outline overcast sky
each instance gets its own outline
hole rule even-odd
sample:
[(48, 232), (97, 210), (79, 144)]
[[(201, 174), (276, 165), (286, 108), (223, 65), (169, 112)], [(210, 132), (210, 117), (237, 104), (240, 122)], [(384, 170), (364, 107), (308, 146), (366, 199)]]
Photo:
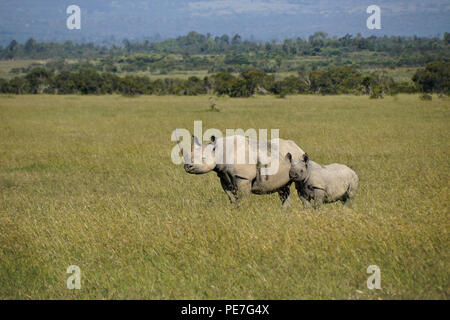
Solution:
[[(13, 39), (23, 42), (30, 37), (40, 40), (69, 40), (100, 41), (104, 39), (138, 39), (151, 38), (158, 34), (164, 37), (174, 37), (194, 31), (216, 35), (240, 33), (244, 38), (252, 38), (262, 40), (282, 39), (288, 37), (306, 37), (317, 31), (326, 31), (330, 36), (361, 33), (366, 36), (371, 35), (405, 35), (436, 36), (450, 31), (450, 0), (293, 0), (129, 0), (125, 1), (113, 0), (0, 0), (0, 43), (4, 45)], [(66, 25), (66, 9), (71, 3), (81, 7), (81, 30), (67, 30)], [(369, 5), (378, 5), (381, 9), (381, 30), (367, 30), (366, 21), (369, 15), (365, 11)]]

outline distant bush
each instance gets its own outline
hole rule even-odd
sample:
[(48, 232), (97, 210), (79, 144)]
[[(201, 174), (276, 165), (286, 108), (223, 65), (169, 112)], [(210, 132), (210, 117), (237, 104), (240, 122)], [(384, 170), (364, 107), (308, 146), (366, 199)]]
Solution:
[(66, 94), (109, 94), (116, 93), (131, 96), (143, 94), (170, 95), (197, 95), (211, 92), (220, 95), (226, 95), (232, 97), (249, 97), (256, 94), (273, 94), (280, 97), (290, 94), (299, 94), (306, 93), (327, 95), (332, 94), (365, 94), (373, 98), (382, 98), (387, 94), (425, 92), (441, 92), (448, 93), (449, 89), (448, 70), (448, 63), (435, 63), (426, 67), (423, 71), (418, 71), (413, 78), (414, 82), (396, 82), (390, 77), (385, 74), (375, 72), (365, 76), (353, 68), (344, 66), (335, 66), (322, 70), (299, 71), (297, 75), (292, 75), (276, 80), (274, 75), (267, 74), (263, 70), (252, 67), (246, 69), (237, 76), (227, 72), (221, 72), (201, 78), (193, 76), (187, 79), (169, 78), (152, 80), (146, 76), (135, 76), (129, 75), (121, 77), (109, 72), (100, 72), (95, 68), (89, 68), (88, 64), (77, 72), (65, 70), (59, 72), (55, 70), (38, 67), (32, 69), (23, 77), (17, 76), (10, 80), (0, 80), (0, 93), (19, 94), (37, 94), (41, 93)]
[(429, 63), (422, 69), (417, 70), (412, 79), (420, 89), (423, 93), (444, 93), (448, 95), (450, 92), (450, 62), (435, 61), (430, 63)]

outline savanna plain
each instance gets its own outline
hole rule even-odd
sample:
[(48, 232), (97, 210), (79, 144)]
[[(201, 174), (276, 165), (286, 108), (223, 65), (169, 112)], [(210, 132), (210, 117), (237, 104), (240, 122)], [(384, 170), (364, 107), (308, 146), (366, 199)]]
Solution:
[[(0, 100), (0, 299), (429, 299), (449, 299), (449, 195), (450, 99), (433, 96), (433, 101), (421, 101), (418, 95), (398, 95), (372, 100), (365, 96), (331, 96), (297, 95), (281, 99), (270, 96), (246, 98), (216, 98), (217, 112), (210, 111), (208, 96), (142, 96), (133, 98), (118, 96), (1, 95)], [(261, 196), (252, 195), (237, 208), (230, 204), (214, 173), (198, 176), (186, 174), (182, 166), (171, 163), (171, 152), (177, 143), (170, 141), (174, 128), (193, 130), (194, 120), (203, 120), (203, 128), (280, 129), (280, 138), (293, 140), (317, 162), (324, 164), (337, 162), (346, 164), (359, 175), (360, 187), (351, 209), (339, 203), (325, 205), (319, 210), (304, 210), (292, 185), (291, 208), (283, 211), (277, 194)], [(67, 268), (72, 264), (81, 268), (81, 290), (67, 290)], [(381, 289), (369, 290), (366, 284), (369, 265), (378, 265), (381, 271)]]

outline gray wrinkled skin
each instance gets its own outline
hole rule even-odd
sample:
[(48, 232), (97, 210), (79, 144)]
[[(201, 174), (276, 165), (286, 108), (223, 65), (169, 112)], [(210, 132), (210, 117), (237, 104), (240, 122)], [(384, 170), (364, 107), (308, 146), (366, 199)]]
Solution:
[(310, 200), (314, 200), (314, 208), (319, 208), (322, 203), (329, 203), (337, 201), (341, 201), (345, 204), (351, 206), (351, 201), (355, 194), (358, 188), (359, 180), (355, 172), (347, 166), (340, 164), (321, 165), (315, 162), (310, 160), (307, 154), (297, 157), (287, 154), (287, 159), (291, 162), (290, 175), (291, 179), (295, 182), (298, 194), (305, 208), (311, 208)]
[[(283, 208), (288, 208), (290, 204), (289, 200), (290, 194), (290, 186), (292, 182), (289, 176), (290, 163), (286, 159), (286, 154), (290, 153), (300, 158), (304, 153), (293, 141), (287, 140), (279, 139), (279, 150), (278, 155), (279, 167), (276, 173), (272, 175), (261, 175), (261, 169), (265, 165), (261, 165), (259, 159), (256, 164), (252, 164), (248, 157), (248, 148), (253, 148), (248, 139), (241, 136), (226, 136), (228, 137), (218, 138), (212, 137), (211, 141), (201, 145), (195, 137), (190, 152), (184, 151), (185, 163), (184, 167), (186, 172), (192, 174), (203, 174), (214, 171), (220, 179), (221, 184), (231, 203), (237, 204), (239, 200), (251, 193), (260, 195), (278, 192)], [(236, 161), (238, 152), (245, 152), (246, 155), (244, 164), (216, 164), (214, 156), (218, 150), (226, 150), (226, 144), (230, 142), (234, 138), (236, 148), (230, 154), (226, 154), (226, 159), (234, 158)], [(210, 149), (202, 159), (202, 163), (194, 165), (193, 156), (195, 148)], [(237, 143), (239, 137), (241, 143)]]

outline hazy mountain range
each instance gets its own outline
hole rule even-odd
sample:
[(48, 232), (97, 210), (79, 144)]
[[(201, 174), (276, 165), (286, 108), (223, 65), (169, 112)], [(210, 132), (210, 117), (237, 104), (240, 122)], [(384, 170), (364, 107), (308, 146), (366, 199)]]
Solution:
[[(215, 35), (239, 33), (244, 39), (265, 40), (306, 37), (317, 31), (326, 31), (330, 36), (360, 33), (365, 36), (400, 35), (437, 36), (450, 31), (450, 0), (369, 0), (192, 0), (129, 0), (125, 1), (87, 0), (0, 0), (0, 44), (4, 45), (14, 39), (22, 43), (30, 37), (40, 41), (91, 41), (109, 43), (120, 43), (125, 37), (131, 40), (156, 39), (185, 35), (190, 31)], [(66, 26), (66, 8), (73, 3), (81, 7), (81, 30), (68, 30)], [(367, 30), (366, 21), (369, 16), (366, 12), (367, 7), (374, 4), (381, 8), (382, 30)]]

